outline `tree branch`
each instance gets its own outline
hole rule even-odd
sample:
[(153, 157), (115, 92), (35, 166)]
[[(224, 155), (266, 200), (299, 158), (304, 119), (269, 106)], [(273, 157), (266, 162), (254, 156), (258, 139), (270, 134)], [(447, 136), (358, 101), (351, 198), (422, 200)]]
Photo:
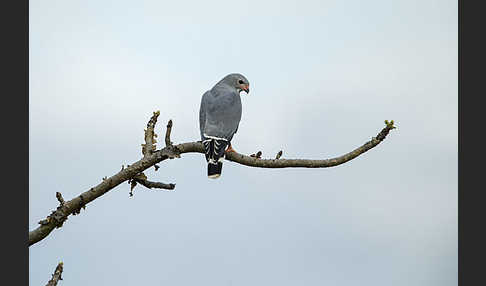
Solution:
[(61, 275), (63, 271), (63, 262), (60, 262), (57, 266), (55, 270), (54, 274), (52, 274), (52, 278), (48, 282), (46, 285), (47, 286), (56, 286), (59, 280), (63, 280), (61, 276)]
[[(383, 141), (388, 134), (390, 130), (394, 129), (393, 120), (391, 122), (385, 121), (386, 125), (376, 137), (374, 137), (363, 145), (348, 153), (341, 156), (329, 159), (318, 160), (306, 159), (282, 159), (278, 158), (272, 159), (262, 159), (257, 155), (261, 155), (261, 152), (258, 152), (255, 157), (242, 155), (235, 152), (226, 153), (225, 159), (244, 165), (252, 167), (269, 168), (288, 168), (292, 167), (313, 168), (323, 168), (336, 166), (347, 162), (355, 158), (376, 146)], [(204, 150), (197, 150), (201, 153), (204, 153)]]
[[(152, 132), (159, 112), (155, 112), (148, 124), (145, 137), (146, 143), (143, 147), (143, 158), (129, 166), (124, 168), (114, 175), (105, 179), (99, 184), (69, 201), (63, 203), (45, 219), (39, 222), (40, 226), (29, 232), (29, 246), (43, 239), (50, 234), (53, 229), (60, 227), (70, 214), (79, 214), (81, 209), (90, 202), (103, 195), (123, 182), (133, 179), (138, 174), (160, 162), (167, 159), (180, 158), (180, 155), (186, 153), (204, 153), (204, 148), (202, 142), (191, 142), (174, 145), (170, 141), (170, 131), (172, 124), (167, 124), (167, 129), (166, 138), (171, 144), (158, 151), (148, 152), (155, 142), (151, 136), (147, 136), (147, 132)], [(234, 152), (230, 152), (225, 155), (226, 160), (252, 167), (269, 168), (287, 168), (292, 167), (315, 168), (325, 168), (339, 165), (349, 161), (357, 157), (361, 154), (373, 148), (383, 141), (390, 131), (395, 128), (392, 122), (385, 121), (386, 125), (377, 136), (373, 138), (360, 147), (348, 153), (341, 156), (329, 159), (318, 160), (304, 159), (264, 159), (248, 156)], [(171, 187), (173, 184), (156, 183), (142, 180), (137, 182), (143, 185), (154, 187), (159, 186)]]
[[(363, 145), (348, 153), (341, 156), (329, 159), (316, 160), (310, 159), (262, 159), (258, 156), (262, 154), (260, 151), (255, 154), (248, 156), (234, 152), (226, 153), (225, 158), (226, 160), (235, 162), (246, 166), (264, 168), (293, 168), (297, 167), (306, 168), (323, 168), (336, 166), (347, 162), (357, 157), (367, 151), (373, 148), (383, 141), (391, 130), (396, 128), (392, 119), (392, 122), (385, 121), (386, 125), (376, 137), (374, 137)], [(204, 148), (201, 142), (193, 142), (189, 143), (178, 144), (176, 147), (179, 150), (180, 154), (192, 152), (204, 153)]]

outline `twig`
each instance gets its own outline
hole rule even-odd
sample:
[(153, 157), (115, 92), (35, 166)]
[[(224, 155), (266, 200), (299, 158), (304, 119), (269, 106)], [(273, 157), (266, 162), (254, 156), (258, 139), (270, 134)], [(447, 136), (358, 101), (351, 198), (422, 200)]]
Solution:
[(145, 144), (142, 144), (142, 153), (145, 157), (146, 156), (152, 153), (156, 150), (156, 144), (155, 146), (157, 134), (156, 136), (154, 129), (157, 121), (158, 116), (160, 115), (160, 111), (155, 111), (157, 112), (153, 112), (153, 115), (147, 124), (147, 128), (145, 131)]
[(47, 286), (56, 286), (59, 280), (63, 280), (61, 276), (63, 271), (63, 262), (60, 262), (55, 269), (54, 274), (52, 274), (52, 278), (50, 279), (46, 285)]
[(170, 139), (172, 126), (173, 124), (172, 120), (169, 120), (167, 126), (165, 127), (167, 127), (166, 131), (165, 140), (166, 146), (171, 146), (173, 144)]
[[(52, 230), (60, 225), (67, 219), (68, 215), (78, 211), (87, 204), (106, 193), (123, 182), (131, 179), (137, 174), (142, 172), (160, 162), (170, 158), (177, 158), (184, 153), (205, 153), (202, 142), (189, 142), (176, 145), (171, 145), (147, 155), (138, 161), (128, 166), (109, 178), (87, 191), (65, 203), (44, 220), (42, 220), (37, 228), (29, 232), (29, 246), (45, 238)], [(234, 152), (230, 152), (226, 154), (226, 160), (252, 167), (269, 168), (287, 168), (291, 167), (314, 168), (323, 168), (336, 166), (347, 162), (357, 157), (363, 153), (373, 148), (383, 141), (391, 130), (395, 128), (393, 121), (390, 122), (386, 121), (386, 125), (376, 137), (374, 137), (363, 145), (348, 153), (341, 156), (329, 159), (318, 160), (304, 159), (259, 159)]]
[(154, 182), (147, 180), (147, 179), (146, 175), (142, 172), (133, 177), (133, 178), (129, 179), (128, 182), (131, 186), (130, 191), (130, 196), (133, 196), (133, 190), (137, 183), (142, 185), (149, 189), (155, 188), (162, 189), (172, 190), (175, 188), (175, 184), (167, 184), (159, 182)]
[(60, 192), (56, 192), (56, 198), (57, 198), (59, 202), (61, 207), (63, 206), (65, 202), (63, 198), (61, 193)]
[(154, 182), (147, 180), (142, 180), (136, 179), (137, 183), (138, 183), (150, 189), (154, 188), (161, 189), (172, 190), (175, 188), (175, 184), (172, 183), (168, 184), (160, 182)]

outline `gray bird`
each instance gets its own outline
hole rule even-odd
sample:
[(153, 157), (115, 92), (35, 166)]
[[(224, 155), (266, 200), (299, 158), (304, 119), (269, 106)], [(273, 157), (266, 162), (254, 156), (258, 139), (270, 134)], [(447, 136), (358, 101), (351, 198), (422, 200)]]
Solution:
[(249, 94), (249, 82), (242, 74), (234, 73), (226, 76), (221, 80), (210, 90), (205, 92), (202, 97), (200, 108), (200, 131), (201, 137), (205, 150), (205, 155), (208, 166), (208, 178), (217, 178), (221, 175), (222, 165), (226, 147), (228, 147), (227, 152), (235, 152), (231, 146), (231, 141), (238, 128), (242, 112), (240, 93), (242, 90)]

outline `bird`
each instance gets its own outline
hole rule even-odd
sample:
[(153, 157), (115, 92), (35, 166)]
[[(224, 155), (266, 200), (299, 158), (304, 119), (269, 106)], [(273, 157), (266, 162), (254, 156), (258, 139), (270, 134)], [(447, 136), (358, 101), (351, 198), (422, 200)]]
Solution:
[(242, 107), (240, 95), (241, 91), (245, 91), (249, 95), (249, 82), (246, 77), (239, 73), (232, 73), (225, 76), (210, 89), (203, 94), (200, 105), (199, 120), (201, 140), (204, 146), (206, 162), (207, 162), (207, 174), (208, 178), (215, 179), (221, 177), (222, 167), (222, 162), (226, 152), (237, 152), (232, 148), (231, 141), (238, 128), (241, 119), (242, 111)]

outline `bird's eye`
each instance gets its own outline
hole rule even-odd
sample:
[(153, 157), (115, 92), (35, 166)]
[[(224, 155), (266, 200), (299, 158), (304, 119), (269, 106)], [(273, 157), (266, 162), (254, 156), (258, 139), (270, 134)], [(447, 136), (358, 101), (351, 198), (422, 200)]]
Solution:
[(240, 79), (238, 82), (240, 84), (244, 84), (243, 80)]

